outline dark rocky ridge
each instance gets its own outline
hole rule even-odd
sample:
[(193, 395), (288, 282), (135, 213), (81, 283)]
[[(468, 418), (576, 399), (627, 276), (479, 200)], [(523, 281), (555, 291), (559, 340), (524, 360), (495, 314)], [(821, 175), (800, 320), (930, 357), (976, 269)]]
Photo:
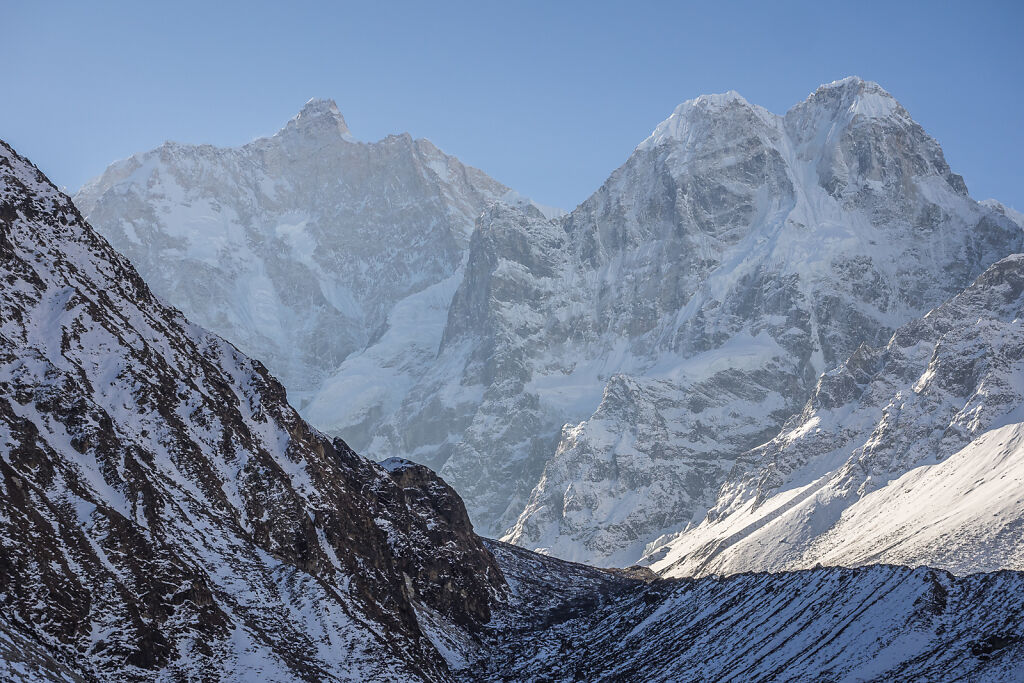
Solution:
[[(447, 666), (418, 625), (417, 610), (427, 608), (472, 635), (490, 619), (490, 602), (506, 590), (501, 572), (472, 530), (460, 500), (424, 467), (390, 473), (309, 427), (287, 403), (284, 388), (260, 365), (158, 301), (133, 268), (84, 222), (76, 208), (31, 164), (5, 144), (0, 147), (0, 445), (0, 601), (8, 626), (40, 643), (89, 678), (150, 679), (158, 670), (187, 678), (201, 671), (243, 671), (254, 648), (297, 679), (324, 680), (362, 676), (446, 679)], [(248, 674), (273, 676), (274, 666), (259, 664)], [(331, 668), (336, 655), (350, 666), (339, 674)]]

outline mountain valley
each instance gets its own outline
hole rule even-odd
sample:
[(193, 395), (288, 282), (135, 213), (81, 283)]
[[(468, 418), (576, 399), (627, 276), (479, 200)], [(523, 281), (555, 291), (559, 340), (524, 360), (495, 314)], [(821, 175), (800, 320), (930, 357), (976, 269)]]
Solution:
[[(127, 261), (90, 227), (73, 204), (31, 163), (0, 142), (0, 530), (0, 678), (13, 681), (285, 681), (798, 680), (814, 677), (921, 680), (950, 677), (1014, 681), (1024, 654), (1024, 573), (1004, 570), (961, 577), (940, 570), (884, 565), (662, 580), (646, 570), (611, 571), (575, 564), (477, 536), (458, 494), (427, 468), (399, 458), (376, 464), (305, 423), (287, 402), (284, 389), (262, 365), (160, 301)], [(1009, 315), (1020, 299), (1019, 259), (1008, 259), (991, 269), (952, 306), (990, 305), (994, 320)], [(922, 336), (942, 329), (942, 316), (915, 329)]]

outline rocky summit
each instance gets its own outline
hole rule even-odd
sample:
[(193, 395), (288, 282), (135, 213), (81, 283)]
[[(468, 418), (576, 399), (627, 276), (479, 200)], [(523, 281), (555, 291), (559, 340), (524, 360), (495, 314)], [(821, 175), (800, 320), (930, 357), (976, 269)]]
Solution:
[(299, 403), (308, 399), (347, 357), (383, 334), (395, 304), (419, 293), (421, 301), (446, 288), (462, 263), (475, 218), (489, 202), (529, 203), (509, 188), (437, 149), (432, 143), (402, 133), (368, 144), (355, 139), (334, 101), (313, 99), (276, 134), (234, 149), (171, 143), (116, 163), (74, 195), (77, 206), (118, 251), (127, 256), (158, 295), (265, 364)]

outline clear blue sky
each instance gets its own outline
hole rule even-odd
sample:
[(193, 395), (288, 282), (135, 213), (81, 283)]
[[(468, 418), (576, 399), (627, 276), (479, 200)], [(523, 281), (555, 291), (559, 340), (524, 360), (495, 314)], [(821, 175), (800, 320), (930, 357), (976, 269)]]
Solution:
[(320, 2), (59, 2), (0, 0), (2, 98), (0, 102), (0, 136), (33, 159), (55, 182), (74, 190), (112, 161), (156, 146), (165, 140), (233, 146), (276, 131), (312, 96), (335, 98), (357, 138), (371, 141), (402, 130), (427, 139), (539, 201), (571, 208), (588, 196), (677, 103), (704, 93), (736, 89), (749, 100), (781, 114), (820, 84), (853, 74), (882, 83), (943, 146), (952, 168), (964, 176), (975, 198), (993, 197), (1024, 210), (1024, 2), (642, 2)]

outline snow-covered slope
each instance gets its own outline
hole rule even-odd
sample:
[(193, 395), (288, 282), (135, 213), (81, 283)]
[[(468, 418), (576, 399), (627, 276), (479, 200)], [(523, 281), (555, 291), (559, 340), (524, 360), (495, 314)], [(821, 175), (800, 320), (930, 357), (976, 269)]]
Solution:
[(371, 145), (354, 143), (333, 106), (317, 102), (276, 136), (236, 150), (169, 146), (115, 166), (77, 197), (86, 211), (173, 304), (269, 363), (315, 425), (341, 436), (372, 458), (407, 457), (435, 468), (461, 493), (480, 531), (567, 558), (612, 565), (636, 562), (649, 542), (702, 520), (739, 454), (770, 439), (807, 400), (820, 373), (843, 361), (863, 342), (883, 345), (896, 328), (960, 292), (995, 260), (1024, 249), (1023, 229), (1003, 206), (974, 202), (935, 142), (886, 91), (875, 84), (850, 77), (821, 87), (781, 117), (749, 103), (735, 92), (703, 96), (680, 105), (594, 195), (566, 217), (554, 216), (423, 143), (397, 136)]
[[(361, 351), (383, 334), (396, 303), (451, 278), (463, 261), (475, 218), (489, 201), (531, 206), (530, 201), (480, 172), (439, 151), (431, 142), (397, 134), (374, 143), (356, 142), (333, 101), (313, 99), (278, 134), (232, 149), (170, 143), (114, 164), (74, 197), (88, 221), (134, 264), (156, 293), (199, 323), (225, 337), (247, 353), (262, 360), (300, 402), (312, 395), (351, 353)], [(356, 437), (351, 406), (335, 408), (349, 437)], [(339, 419), (330, 415), (320, 423), (335, 426)]]
[(747, 574), (734, 577), (637, 583), (499, 545), (493, 549), (522, 608), (516, 628), (499, 633), (466, 681), (634, 681), (679, 683), (705, 681), (1020, 681), (1024, 656), (1024, 604), (1016, 594), (1024, 585), (1024, 573), (1006, 571), (959, 578), (933, 569), (880, 566), (856, 569), (827, 568), (780, 574)]
[(1022, 248), (1022, 229), (1002, 213), (974, 202), (945, 162), (940, 148), (890, 95), (875, 84), (848, 78), (822, 87), (784, 116), (776, 116), (732, 93), (701, 97), (681, 105), (595, 194), (562, 221), (548, 221), (540, 213), (498, 206), (484, 213), (472, 238), (468, 263), (451, 305), (438, 357), (391, 415), (383, 415), (367, 450), (374, 456), (403, 453), (437, 468), (463, 495), (476, 523), (488, 534), (513, 526), (506, 539), (571, 559), (615, 565), (636, 562), (647, 542), (702, 518), (738, 454), (771, 438), (808, 397), (818, 374), (839, 362), (864, 341), (883, 344), (895, 328), (959, 292), (990, 263)]
[[(971, 200), (961, 179), (950, 171), (937, 145), (880, 86), (852, 78), (824, 86), (779, 118), (729, 92), (681, 104), (598, 193), (568, 219), (567, 231), (600, 284), (589, 306), (608, 333), (620, 330), (617, 343), (604, 342), (605, 374), (624, 373), (607, 381), (596, 411), (583, 422), (567, 426), (509, 540), (567, 557), (615, 564), (634, 563), (646, 544), (661, 534), (701, 520), (738, 454), (768, 439), (808, 396), (818, 374), (846, 358), (861, 342), (882, 343), (896, 327), (955, 294), (995, 260), (1022, 248), (1021, 229), (1003, 215)], [(621, 347), (647, 362), (614, 362)]]
[[(22, 676), (23, 666), (5, 651), (18, 649), (27, 666), (67, 667), (88, 680), (449, 680), (449, 665), (434, 642), (438, 629), (470, 640), (490, 620), (491, 604), (506, 591), (499, 567), (473, 531), (459, 497), (425, 468), (405, 464), (385, 470), (309, 427), (286, 402), (284, 389), (264, 368), (156, 299), (134, 269), (85, 223), (76, 207), (33, 166), (0, 141), (0, 604), (0, 669), (5, 677)], [(43, 654), (20, 648), (29, 641)]]
[(673, 576), (805, 568), (820, 564), (857, 565), (881, 562), (929, 565), (960, 573), (1024, 567), (1024, 285), (1024, 255), (1014, 255), (994, 264), (968, 289), (920, 319), (901, 327), (883, 348), (860, 347), (844, 365), (823, 375), (805, 409), (789, 421), (777, 437), (741, 457), (717, 503), (702, 524), (655, 544), (647, 558), (656, 571)]
[(981, 680), (1013, 680), (1024, 654), (1023, 575), (1009, 572), (958, 579), (939, 572), (891, 567), (684, 581), (652, 581), (649, 570), (605, 572), (476, 538), (460, 498), (426, 467), (395, 459), (376, 465), (306, 425), (285, 400), (284, 389), (256, 362), (159, 302), (130, 265), (87, 225), (73, 205), (37, 169), (0, 141), (0, 605), (0, 679), (15, 681), (372, 681), (806, 679), (830, 676), (933, 680), (937, 672)]

